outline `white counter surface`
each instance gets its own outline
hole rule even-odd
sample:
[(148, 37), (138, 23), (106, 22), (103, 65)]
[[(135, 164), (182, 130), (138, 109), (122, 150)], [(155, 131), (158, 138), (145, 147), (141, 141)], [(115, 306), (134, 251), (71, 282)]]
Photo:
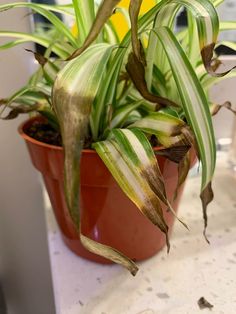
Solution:
[[(176, 222), (171, 239), (171, 250), (168, 256), (164, 250), (149, 260), (138, 264), (140, 269), (136, 277), (132, 277), (126, 270), (116, 265), (106, 266), (87, 261), (78, 257), (63, 244), (55, 220), (51, 211), (47, 209), (48, 237), (57, 314), (193, 314), (197, 313), (236, 314), (236, 175), (228, 169), (224, 158), (219, 159), (214, 184), (215, 200), (209, 207), (209, 220), (208, 235), (211, 245), (207, 244), (202, 235), (203, 226), (201, 204), (198, 195), (200, 184), (200, 177), (192, 177), (188, 179), (183, 199), (180, 206), (179, 215), (188, 224), (190, 232), (183, 228), (181, 224)], [(206, 309), (200, 310), (197, 302), (201, 296), (214, 305), (212, 310)]]

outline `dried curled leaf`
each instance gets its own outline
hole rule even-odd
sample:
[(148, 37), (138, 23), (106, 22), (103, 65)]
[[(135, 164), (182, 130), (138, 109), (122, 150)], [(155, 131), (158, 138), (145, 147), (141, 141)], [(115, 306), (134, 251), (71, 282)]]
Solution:
[(147, 100), (153, 103), (156, 103), (156, 110), (158, 110), (163, 107), (170, 106), (178, 107), (178, 105), (169, 99), (158, 96), (155, 95), (149, 92), (147, 86), (145, 79), (145, 69), (143, 63), (139, 61), (136, 55), (132, 52), (129, 55), (128, 62), (126, 65), (126, 69), (129, 75), (135, 86), (142, 96)]
[(10, 108), (11, 108), (10, 112), (4, 117), (0, 119), (4, 120), (11, 120), (17, 118), (19, 114), (25, 114), (36, 111), (42, 106), (38, 103), (35, 103), (37, 104), (31, 106), (23, 105), (19, 105), (15, 107), (11, 106)]
[(173, 200), (177, 199), (178, 191), (179, 187), (182, 185), (186, 178), (188, 174), (190, 167), (190, 155), (189, 151), (191, 147), (192, 146), (187, 144), (185, 145), (180, 145), (169, 147), (169, 148), (156, 151), (155, 154), (158, 155), (163, 156), (176, 163), (178, 163), (178, 180)]
[(41, 66), (44, 66), (48, 61), (48, 59), (44, 57), (44, 56), (37, 52), (33, 51), (29, 49), (25, 49), (25, 51), (32, 53), (33, 53), (36, 60)]
[(206, 69), (209, 74), (215, 77), (222, 77), (226, 75), (236, 68), (236, 66), (235, 66), (228, 70), (224, 72), (217, 72), (216, 74), (216, 71), (221, 63), (221, 61), (218, 61), (218, 63), (215, 63), (213, 58), (213, 54), (215, 45), (215, 43), (213, 43), (209, 45), (202, 48), (204, 49), (201, 50), (201, 54), (204, 65)]
[(198, 301), (198, 305), (200, 309), (206, 309), (204, 308), (212, 309), (214, 306), (207, 301), (204, 297), (201, 297)]
[(130, 1), (129, 12), (131, 24), (131, 35), (132, 45), (133, 51), (138, 60), (144, 64), (145, 65), (146, 63), (142, 53), (141, 52), (141, 45), (139, 41), (138, 34), (138, 17), (143, 0), (132, 0)]
[(191, 147), (190, 145), (181, 145), (179, 146), (175, 146), (164, 149), (163, 149), (156, 151), (155, 152), (156, 156), (157, 155), (163, 156), (176, 163), (180, 163), (183, 159)]
[(185, 138), (188, 142), (191, 147), (193, 147), (197, 155), (198, 159), (200, 159), (199, 156), (200, 156), (198, 146), (196, 140), (196, 139), (192, 130), (189, 126), (184, 126), (186, 127), (183, 127), (181, 131)]
[(216, 115), (222, 108), (225, 108), (229, 110), (235, 115), (236, 115), (236, 110), (233, 109), (232, 106), (231, 102), (227, 101), (225, 103), (221, 104), (213, 104), (210, 109), (211, 109), (211, 112), (212, 116)]
[(214, 196), (213, 190), (212, 189), (211, 182), (209, 182), (207, 186), (205, 188), (201, 193), (200, 196), (202, 203), (203, 214), (204, 222), (204, 229), (203, 233), (205, 238), (208, 243), (210, 243), (206, 235), (206, 231), (208, 222), (207, 209), (208, 204), (213, 200)]
[(43, 70), (44, 77), (49, 84), (52, 85), (53, 85), (57, 75), (59, 71), (59, 68), (52, 62), (39, 53), (28, 49), (24, 49), (27, 51), (33, 53), (36, 60), (41, 66)]
[(2, 105), (6, 105), (8, 103), (8, 99), (7, 98), (4, 98), (0, 99), (0, 107)]
[(179, 163), (178, 168), (178, 181), (174, 196), (174, 201), (177, 198), (178, 194), (179, 187), (184, 183), (186, 179), (191, 165), (190, 160), (190, 152), (188, 151), (187, 153)]
[(133, 276), (135, 276), (138, 270), (138, 268), (136, 264), (130, 259), (117, 250), (106, 245), (96, 242), (81, 234), (80, 237), (81, 242), (86, 249), (91, 252), (95, 254), (101, 255), (106, 258), (110, 260), (127, 268)]

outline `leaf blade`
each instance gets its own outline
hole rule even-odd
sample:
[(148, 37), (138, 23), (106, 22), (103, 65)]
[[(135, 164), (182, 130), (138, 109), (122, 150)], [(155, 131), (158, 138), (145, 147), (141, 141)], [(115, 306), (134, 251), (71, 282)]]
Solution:
[(158, 28), (156, 33), (162, 44), (165, 50), (172, 69), (173, 75), (179, 91), (184, 111), (188, 122), (192, 128), (196, 137), (200, 154), (203, 167), (202, 186), (202, 191), (211, 180), (215, 169), (216, 151), (214, 134), (211, 117), (207, 100), (201, 85), (191, 65), (181, 47), (171, 31), (167, 28)]

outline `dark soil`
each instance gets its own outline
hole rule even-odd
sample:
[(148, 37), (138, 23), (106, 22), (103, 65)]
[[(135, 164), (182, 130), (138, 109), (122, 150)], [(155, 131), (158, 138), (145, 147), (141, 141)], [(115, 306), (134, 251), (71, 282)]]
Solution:
[(150, 139), (149, 140), (151, 144), (152, 147), (156, 147), (160, 146), (160, 144), (157, 139), (155, 135), (151, 135)]
[[(37, 120), (33, 121), (30, 127), (25, 130), (25, 133), (29, 136), (41, 142), (52, 145), (57, 146), (62, 146), (62, 140), (60, 132), (59, 132), (52, 127), (47, 121), (48, 120), (44, 120), (40, 121)], [(157, 140), (157, 139), (153, 134), (149, 139), (152, 146), (152, 147), (156, 147), (160, 145)], [(92, 142), (92, 138), (87, 138), (86, 140), (85, 138), (84, 148), (87, 149), (91, 149)]]
[(36, 121), (38, 120), (34, 121), (33, 122), (30, 127), (25, 130), (25, 133), (29, 136), (41, 142), (52, 145), (58, 146), (62, 146), (62, 141), (60, 133), (53, 128), (52, 127), (47, 121)]
[[(36, 121), (38, 120), (34, 121), (33, 122), (30, 127), (25, 130), (25, 133), (29, 136), (41, 142), (52, 145), (57, 146), (62, 146), (62, 140), (60, 132), (54, 129), (47, 121), (48, 120)], [(87, 149), (91, 149), (92, 142), (91, 138), (87, 138), (86, 140), (85, 138), (84, 148)]]

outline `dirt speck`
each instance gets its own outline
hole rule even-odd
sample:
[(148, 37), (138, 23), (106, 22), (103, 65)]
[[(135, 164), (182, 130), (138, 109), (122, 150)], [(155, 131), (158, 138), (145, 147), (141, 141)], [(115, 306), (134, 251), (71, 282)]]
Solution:
[(163, 299), (167, 299), (171, 297), (166, 293), (158, 293), (156, 294), (158, 298)]
[(154, 290), (153, 289), (152, 287), (148, 287), (147, 290), (148, 291), (150, 292)]
[(154, 311), (150, 309), (147, 309), (138, 313), (136, 314), (154, 314)]
[(235, 264), (236, 264), (236, 261), (231, 259), (227, 259), (228, 263)]
[(80, 300), (79, 299), (79, 304), (82, 306), (85, 304)]
[(208, 302), (204, 297), (202, 297), (197, 301), (199, 302), (197, 302), (200, 309), (206, 309), (204, 308), (212, 309), (213, 307), (213, 305)]

